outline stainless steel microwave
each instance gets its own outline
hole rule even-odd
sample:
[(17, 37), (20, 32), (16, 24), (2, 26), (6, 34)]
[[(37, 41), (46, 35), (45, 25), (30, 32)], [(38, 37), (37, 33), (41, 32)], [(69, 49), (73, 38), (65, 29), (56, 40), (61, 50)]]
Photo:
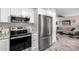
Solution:
[(17, 16), (10, 16), (10, 19), (11, 23), (24, 23), (29, 22), (30, 18), (31, 17), (27, 17)]

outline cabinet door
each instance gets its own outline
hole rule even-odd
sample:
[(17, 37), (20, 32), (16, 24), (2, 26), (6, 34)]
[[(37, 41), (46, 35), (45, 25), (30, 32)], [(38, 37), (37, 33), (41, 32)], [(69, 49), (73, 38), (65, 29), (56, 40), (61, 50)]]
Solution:
[(34, 23), (34, 16), (35, 12), (34, 9), (30, 9), (29, 12), (30, 19), (30, 23)]
[(9, 39), (3, 39), (5, 40), (0, 40), (0, 51), (9, 51)]
[(16, 16), (22, 16), (22, 9), (20, 8), (11, 8), (11, 15)]
[(33, 8), (22, 8), (22, 16), (25, 16), (30, 17), (30, 23), (34, 23), (34, 12), (35, 12)]
[(0, 22), (9, 22), (10, 10), (10, 8), (1, 8), (1, 18)]
[(38, 49), (38, 34), (37, 33), (33, 33), (32, 36), (32, 49), (33, 51), (37, 51)]

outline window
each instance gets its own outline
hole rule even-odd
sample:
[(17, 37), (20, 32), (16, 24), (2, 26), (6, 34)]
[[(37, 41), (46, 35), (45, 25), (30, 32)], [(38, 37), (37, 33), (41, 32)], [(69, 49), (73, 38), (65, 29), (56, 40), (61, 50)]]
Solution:
[(71, 21), (69, 20), (63, 20), (62, 23), (62, 25), (71, 25)]

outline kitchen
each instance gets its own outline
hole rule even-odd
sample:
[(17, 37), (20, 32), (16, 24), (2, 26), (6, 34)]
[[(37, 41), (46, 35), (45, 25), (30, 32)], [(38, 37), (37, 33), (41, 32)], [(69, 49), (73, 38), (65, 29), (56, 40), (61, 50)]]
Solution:
[(69, 1), (59, 0), (49, 0), (30, 0), (12, 0), (1, 0), (0, 3), (0, 58), (5, 59), (16, 59), (14, 58), (21, 59), (31, 59), (36, 58), (41, 59), (45, 58), (52, 59), (66, 59), (68, 58), (73, 59), (77, 59), (79, 56), (78, 52), (79, 50), (79, 5), (78, 1), (74, 0), (76, 1), (67, 0)]
[[(55, 37), (56, 35), (55, 28), (56, 30), (54, 23), (55, 25), (56, 19), (56, 10), (52, 8), (0, 8), (0, 51), (43, 51), (51, 46), (53, 43), (54, 42), (56, 41), (56, 37)], [(47, 21), (46, 21), (42, 19), (47, 19)], [(42, 28), (44, 29), (39, 29)], [(45, 29), (46, 31), (44, 31)], [(55, 35), (53, 35), (54, 33)], [(39, 21), (40, 20), (42, 21)], [(46, 25), (47, 24), (49, 25)], [(47, 27), (47, 30), (46, 29)], [(42, 34), (44, 35), (41, 35)], [(46, 36), (48, 37), (45, 37)]]

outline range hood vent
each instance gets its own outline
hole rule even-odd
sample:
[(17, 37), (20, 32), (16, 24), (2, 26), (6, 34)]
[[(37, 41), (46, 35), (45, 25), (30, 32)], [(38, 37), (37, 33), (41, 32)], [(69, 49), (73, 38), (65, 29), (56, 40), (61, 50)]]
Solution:
[(59, 15), (57, 16), (60, 17), (65, 18), (65, 16)]

